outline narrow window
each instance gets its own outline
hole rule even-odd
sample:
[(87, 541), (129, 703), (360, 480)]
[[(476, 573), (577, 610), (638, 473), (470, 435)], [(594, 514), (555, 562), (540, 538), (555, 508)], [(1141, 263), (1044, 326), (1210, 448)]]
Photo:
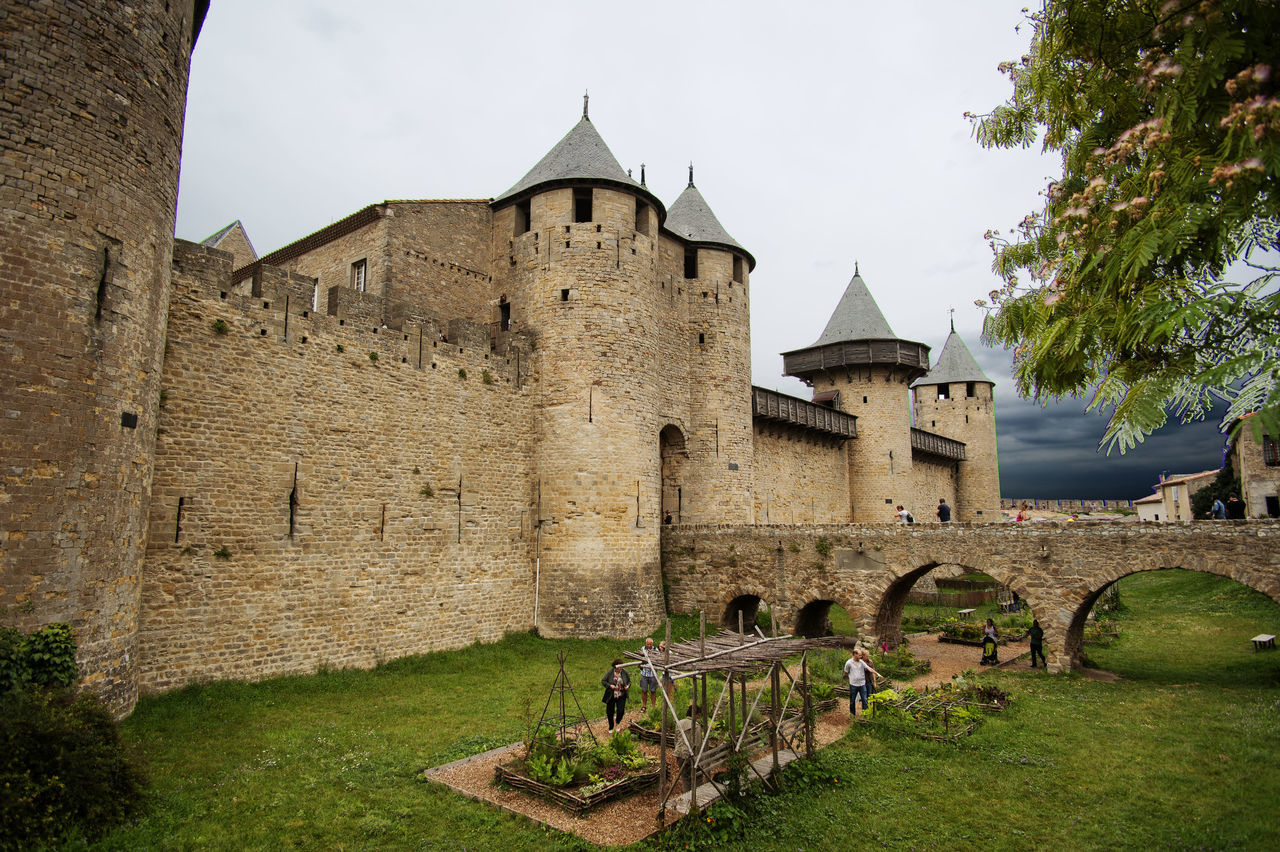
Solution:
[(635, 230), (640, 233), (647, 235), (649, 234), (649, 219), (650, 209), (648, 205), (637, 198), (635, 213)]
[(698, 339), (698, 343), (701, 344), (705, 344), (705, 334), (703, 333), (699, 333)]
[(358, 292), (366, 292), (367, 263), (367, 259), (361, 259), (352, 263), (351, 270), (351, 286)]
[(976, 386), (975, 382), (967, 382), (966, 387), (966, 397), (971, 398), (976, 397)]
[(698, 277), (698, 261), (697, 250), (694, 246), (685, 248), (684, 267), (684, 277), (687, 279), (693, 279)]
[(570, 289), (560, 289), (560, 300), (563, 302), (567, 302), (569, 299)]
[(733, 258), (733, 265), (732, 280), (737, 283), (743, 283), (743, 262), (741, 257), (734, 255)]
[(573, 190), (574, 214), (574, 222), (583, 223), (592, 221), (592, 210), (593, 192), (591, 188), (577, 188)]
[(949, 385), (938, 385), (938, 400), (944, 400), (949, 399)]
[(499, 306), (499, 319), (500, 331), (511, 331), (511, 304), (504, 299)]
[(514, 235), (520, 235), (531, 231), (531, 212), (529, 200), (519, 201), (515, 206), (515, 214)]

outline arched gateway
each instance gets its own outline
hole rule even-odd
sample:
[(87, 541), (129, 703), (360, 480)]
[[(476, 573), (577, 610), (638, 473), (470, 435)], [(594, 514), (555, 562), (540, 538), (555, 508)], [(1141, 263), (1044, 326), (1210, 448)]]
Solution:
[[(804, 608), (813, 602), (839, 601), (854, 619), (863, 638), (897, 640), (907, 594), (918, 579), (942, 564), (962, 565), (987, 574), (1013, 590), (1033, 609), (1045, 630), (1049, 669), (1056, 672), (1079, 665), (1085, 617), (1103, 591), (1121, 577), (1141, 571), (1176, 568), (1219, 574), (1261, 592), (1280, 603), (1280, 523), (1272, 521), (1198, 522), (1180, 525), (1137, 523), (1006, 524), (757, 526), (751, 527), (691, 526), (663, 529), (663, 571), (673, 611), (723, 613), (727, 602), (745, 594), (769, 600), (780, 631), (799, 632), (807, 623)], [(819, 539), (830, 543), (820, 561), (813, 558)]]

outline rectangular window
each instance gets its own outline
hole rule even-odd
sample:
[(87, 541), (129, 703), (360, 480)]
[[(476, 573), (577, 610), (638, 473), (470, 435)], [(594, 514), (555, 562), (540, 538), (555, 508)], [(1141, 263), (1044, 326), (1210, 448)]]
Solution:
[(351, 268), (351, 284), (352, 288), (359, 292), (365, 292), (367, 284), (367, 259), (361, 259), (352, 263)]
[(573, 190), (574, 222), (579, 223), (583, 223), (592, 221), (593, 215), (592, 207), (593, 195), (593, 190), (590, 188), (577, 188)]
[(732, 280), (737, 283), (743, 283), (743, 271), (744, 267), (742, 258), (734, 254), (733, 260)]
[(966, 382), (966, 395), (968, 398), (972, 398), (976, 396), (976, 382)]
[(531, 231), (531, 204), (529, 200), (523, 200), (515, 205), (515, 214), (514, 234), (517, 236)]
[(1280, 466), (1280, 439), (1265, 435), (1262, 442), (1264, 462), (1266, 466)]
[(636, 202), (635, 219), (635, 231), (649, 236), (649, 226), (650, 210), (649, 206), (637, 198)]
[(949, 385), (937, 385), (938, 393), (938, 400), (944, 400), (949, 399)]
[(698, 262), (697, 249), (694, 247), (689, 247), (685, 249), (684, 268), (684, 277), (687, 279), (693, 279), (698, 277)]

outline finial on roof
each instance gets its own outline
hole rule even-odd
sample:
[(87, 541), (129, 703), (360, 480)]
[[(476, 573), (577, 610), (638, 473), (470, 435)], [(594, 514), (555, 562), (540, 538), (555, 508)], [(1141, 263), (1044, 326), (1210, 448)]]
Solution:
[(950, 327), (951, 333), (955, 333), (954, 322), (954, 315), (955, 311), (954, 307), (949, 309), (950, 319)]
[(583, 118), (589, 120), (588, 110), (589, 102), (589, 93), (585, 90), (584, 93)]
[(688, 186), (693, 187), (694, 185), (694, 178), (693, 165), (690, 161), (689, 170), (689, 181)]
[(641, 165), (641, 171), (640, 186), (646, 186), (645, 173), (645, 165), (643, 162)]
[(859, 272), (858, 261), (855, 260), (855, 277), (859, 277)]

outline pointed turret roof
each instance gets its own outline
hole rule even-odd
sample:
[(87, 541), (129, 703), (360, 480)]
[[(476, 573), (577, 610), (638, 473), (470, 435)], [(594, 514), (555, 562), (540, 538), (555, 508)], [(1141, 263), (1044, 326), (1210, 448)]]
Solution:
[(585, 111), (578, 123), (517, 183), (492, 202), (496, 206), (515, 201), (520, 196), (531, 194), (535, 188), (551, 184), (569, 185), (585, 181), (617, 184), (640, 193), (657, 206), (660, 217), (665, 215), (665, 207), (646, 187), (632, 179), (620, 165), (592, 123)]
[(783, 353), (785, 374), (805, 379), (820, 371), (855, 366), (880, 365), (906, 369), (908, 381), (927, 372), (929, 363), (929, 347), (921, 343), (896, 338), (855, 266), (855, 273), (819, 339), (808, 347)]
[(897, 339), (860, 275), (855, 264), (855, 273), (819, 339), (811, 347), (856, 340), (877, 339)]
[(754, 257), (725, 230), (704, 198), (693, 182), (693, 170), (691, 165), (689, 184), (669, 209), (665, 229), (681, 238), (690, 242), (710, 245), (737, 251), (746, 256), (750, 269), (754, 269), (756, 263)]
[(932, 369), (924, 376), (912, 383), (911, 387), (948, 384), (955, 382), (982, 382), (995, 385), (993, 381), (985, 375), (961, 337), (955, 331), (953, 326), (940, 355)]

